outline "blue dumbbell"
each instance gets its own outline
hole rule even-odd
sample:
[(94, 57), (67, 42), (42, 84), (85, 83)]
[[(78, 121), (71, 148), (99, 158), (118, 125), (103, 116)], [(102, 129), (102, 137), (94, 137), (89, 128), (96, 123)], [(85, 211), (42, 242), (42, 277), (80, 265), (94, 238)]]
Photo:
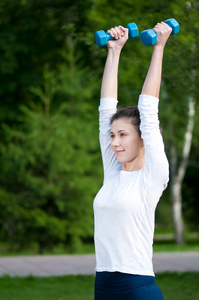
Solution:
[[(99, 31), (95, 32), (94, 39), (95, 37), (95, 41), (98, 47), (102, 47), (106, 45), (108, 45), (107, 44), (109, 40), (112, 40), (116, 39), (109, 34), (107, 34), (102, 30)], [(134, 23), (130, 23), (125, 27), (129, 29), (129, 39), (133, 39), (139, 36), (139, 31), (137, 25)]]
[[(140, 38), (142, 43), (146, 46), (148, 46), (156, 44), (157, 40), (157, 35), (155, 31), (151, 29), (147, 30), (146, 30), (142, 32), (141, 33)], [(177, 34), (179, 32), (180, 26), (178, 22), (173, 18), (163, 21), (172, 28), (171, 36), (172, 35)]]

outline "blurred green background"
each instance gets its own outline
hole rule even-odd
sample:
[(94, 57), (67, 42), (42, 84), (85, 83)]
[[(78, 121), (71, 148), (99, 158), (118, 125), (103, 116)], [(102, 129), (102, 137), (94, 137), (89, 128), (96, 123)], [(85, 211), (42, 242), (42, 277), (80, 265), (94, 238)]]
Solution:
[[(199, 1), (174, 1), (138, 1), (76, 0), (72, 1), (62, 0), (5, 0), (0, 2), (0, 163), (0, 253), (23, 252), (30, 248), (37, 253), (52, 252), (59, 246), (63, 251), (73, 253), (91, 251), (85, 249), (93, 249), (93, 200), (103, 181), (103, 173), (98, 138), (98, 110), (101, 79), (107, 52), (106, 48), (98, 48), (94, 41), (94, 33), (98, 30), (106, 30), (120, 24), (125, 25), (134, 21), (138, 26), (140, 32), (153, 27), (156, 23), (174, 17), (180, 24), (180, 32), (169, 39), (166, 46), (163, 65), (163, 74), (160, 100), (160, 120), (162, 125), (166, 151), (170, 164), (170, 183), (157, 207), (155, 240), (170, 239), (181, 245), (194, 238), (198, 239), (199, 189), (198, 181), (199, 175), (199, 138), (198, 115), (199, 53), (198, 49), (199, 39)], [(136, 105), (149, 64), (153, 47), (145, 47), (139, 39), (127, 41), (122, 53), (119, 68), (119, 97), (120, 105)]]

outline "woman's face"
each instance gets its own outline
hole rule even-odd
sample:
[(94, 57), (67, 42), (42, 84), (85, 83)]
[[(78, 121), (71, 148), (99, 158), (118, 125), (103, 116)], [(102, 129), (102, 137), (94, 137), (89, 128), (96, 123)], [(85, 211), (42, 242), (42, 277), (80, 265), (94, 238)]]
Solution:
[(122, 163), (130, 163), (136, 160), (143, 159), (144, 152), (144, 148), (143, 141), (135, 127), (131, 122), (130, 120), (123, 118), (113, 121), (111, 129), (111, 146), (116, 155), (118, 161)]

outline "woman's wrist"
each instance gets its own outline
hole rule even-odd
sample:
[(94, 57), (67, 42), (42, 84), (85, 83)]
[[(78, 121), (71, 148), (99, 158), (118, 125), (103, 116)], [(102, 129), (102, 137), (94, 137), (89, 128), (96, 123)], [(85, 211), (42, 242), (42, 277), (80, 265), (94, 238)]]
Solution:
[(119, 65), (120, 56), (121, 52), (121, 49), (117, 48), (118, 49), (114, 48), (110, 48), (108, 51), (107, 60), (109, 64), (117, 66)]
[(115, 48), (112, 47), (110, 48), (108, 48), (108, 54), (111, 55), (116, 56), (120, 56), (120, 55), (122, 48), (120, 47), (113, 47)]
[(160, 45), (154, 45), (153, 49), (153, 53), (152, 57), (156, 59), (155, 60), (162, 64), (162, 62), (164, 51), (164, 46)]
[(158, 51), (163, 53), (164, 51), (164, 45), (159, 44), (155, 44), (153, 47), (154, 51)]

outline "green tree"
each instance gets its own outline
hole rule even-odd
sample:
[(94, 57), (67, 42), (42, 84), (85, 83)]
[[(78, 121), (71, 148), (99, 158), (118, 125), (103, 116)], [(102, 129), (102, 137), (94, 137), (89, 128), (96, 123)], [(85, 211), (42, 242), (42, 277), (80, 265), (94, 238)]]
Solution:
[(79, 25), (84, 17), (85, 6), (88, 5), (86, 1), (69, 1), (59, 0), (55, 1), (49, 0), (5, 0), (0, 2), (0, 12), (1, 16), (0, 23), (0, 79), (1, 83), (0, 96), (1, 100), (0, 105), (0, 121), (12, 123), (16, 123), (17, 116), (22, 112), (19, 109), (20, 104), (28, 104), (32, 99), (32, 95), (30, 92), (30, 86), (40, 86), (43, 82), (43, 65), (48, 64), (55, 69), (57, 64), (64, 61), (59, 54), (64, 47), (66, 38), (72, 34), (75, 35), (80, 29)]
[[(3, 196), (0, 202), (1, 208), (0, 219), (2, 232), (1, 236), (12, 244), (17, 245), (21, 248), (34, 241), (38, 243), (40, 252), (58, 242), (65, 242), (67, 246), (74, 250), (80, 246), (82, 239), (93, 235), (93, 222), (92, 201), (100, 183), (98, 177), (102, 169), (98, 167), (100, 157), (99, 153), (97, 116), (88, 102), (92, 95), (95, 84), (86, 69), (77, 67), (78, 53), (74, 53), (74, 46), (67, 48), (64, 54), (66, 63), (58, 66), (56, 72), (50, 71), (48, 67), (44, 67), (44, 87), (32, 88), (32, 92), (40, 99), (36, 105), (33, 101), (30, 106), (21, 106), (22, 114), (19, 120), (20, 124), (14, 128), (4, 124), (3, 129), (7, 142), (0, 147), (1, 172), (0, 181)], [(60, 103), (55, 109), (52, 105), (53, 101)]]

